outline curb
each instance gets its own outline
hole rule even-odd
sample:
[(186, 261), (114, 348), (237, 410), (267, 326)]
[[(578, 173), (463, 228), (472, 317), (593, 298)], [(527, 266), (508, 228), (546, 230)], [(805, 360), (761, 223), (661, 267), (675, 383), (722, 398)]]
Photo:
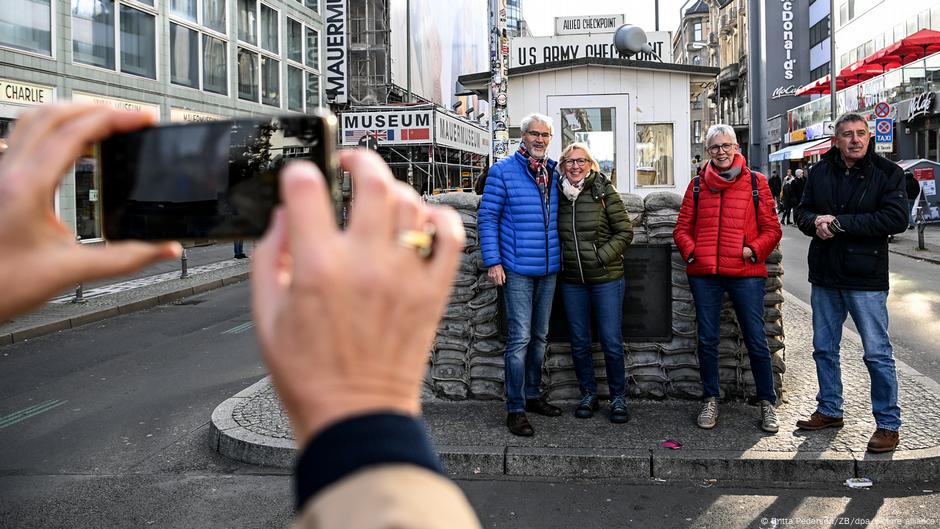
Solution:
[(230, 276), (176, 288), (176, 289), (144, 296), (140, 298), (117, 303), (111, 306), (92, 309), (77, 315), (56, 319), (6, 333), (0, 335), (0, 346), (20, 342), (61, 331), (71, 329), (120, 315), (128, 314), (166, 304), (210, 291), (215, 289), (244, 281), (250, 278), (247, 270)]
[(916, 252), (919, 250), (904, 251), (895, 249), (891, 249), (889, 245), (889, 252), (897, 255), (901, 255), (913, 259), (920, 260), (934, 264), (940, 265), (940, 258), (938, 258), (926, 255), (918, 255)]
[(238, 405), (249, 399), (256, 393), (270, 384), (270, 376), (267, 376), (223, 402), (213, 410), (210, 428), (210, 445), (215, 452), (232, 459), (252, 464), (277, 468), (292, 468), (296, 457), (296, 450), (292, 439), (276, 438), (262, 435), (249, 430), (241, 426), (234, 420), (233, 413)]

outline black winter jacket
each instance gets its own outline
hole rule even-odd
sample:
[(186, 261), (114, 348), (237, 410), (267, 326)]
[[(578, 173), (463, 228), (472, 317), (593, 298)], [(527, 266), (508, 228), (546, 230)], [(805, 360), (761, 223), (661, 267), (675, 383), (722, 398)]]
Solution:
[(600, 173), (592, 171), (587, 177), (582, 191), (574, 203), (568, 200), (561, 191), (561, 179), (558, 180), (559, 193), (558, 206), (558, 230), (562, 248), (562, 278), (568, 282), (582, 284), (594, 284), (616, 280), (624, 275), (622, 255), (633, 238), (632, 225), (620, 195), (607, 177)]
[[(873, 152), (874, 145), (870, 142), (866, 156), (851, 169), (847, 169), (838, 148), (831, 148), (813, 168), (808, 178), (802, 198), (794, 214), (800, 231), (813, 238), (808, 251), (809, 280), (812, 284), (829, 288), (870, 291), (885, 291), (889, 290), (888, 273), (888, 236), (905, 230), (908, 224), (907, 199), (903, 172), (899, 166)], [(834, 215), (844, 231), (827, 240), (816, 237), (815, 218), (825, 214)]]

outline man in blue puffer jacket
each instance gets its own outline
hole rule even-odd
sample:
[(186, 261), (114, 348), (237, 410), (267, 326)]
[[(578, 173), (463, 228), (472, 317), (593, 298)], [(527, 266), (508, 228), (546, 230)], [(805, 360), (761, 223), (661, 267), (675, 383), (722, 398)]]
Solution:
[(531, 436), (535, 432), (525, 415), (526, 411), (548, 416), (560, 416), (561, 410), (540, 398), (541, 374), (557, 271), (561, 268), (560, 244), (557, 233), (557, 192), (554, 188), (556, 162), (547, 158), (547, 148), (553, 135), (552, 119), (542, 114), (530, 114), (521, 121), (522, 144), (517, 152), (493, 165), (489, 171), (478, 216), (478, 224), (484, 263), (492, 280), (503, 288), (508, 322), (508, 335), (505, 354), (505, 379), (507, 406), (507, 426), (514, 435)]

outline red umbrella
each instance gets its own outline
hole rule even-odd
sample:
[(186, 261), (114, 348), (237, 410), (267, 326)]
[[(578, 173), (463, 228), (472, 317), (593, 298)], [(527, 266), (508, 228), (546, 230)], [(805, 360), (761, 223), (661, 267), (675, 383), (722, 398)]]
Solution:
[(849, 65), (842, 69), (836, 79), (842, 79), (846, 82), (847, 86), (851, 86), (860, 82), (884, 73), (886, 70), (884, 64), (867, 64), (864, 59)]
[(924, 29), (886, 47), (863, 60), (871, 64), (884, 64), (894, 62), (898, 62), (903, 65), (926, 56), (940, 51), (940, 31)]

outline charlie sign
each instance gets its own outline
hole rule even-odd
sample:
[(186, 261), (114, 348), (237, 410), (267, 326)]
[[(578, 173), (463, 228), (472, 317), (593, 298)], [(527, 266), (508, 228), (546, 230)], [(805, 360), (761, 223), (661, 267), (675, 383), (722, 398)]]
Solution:
[[(524, 37), (511, 39), (511, 47), (510, 68), (589, 57), (614, 58), (627, 56), (620, 55), (613, 43), (612, 33), (602, 33), (601, 34), (557, 36), (547, 37)], [(671, 32), (647, 32), (647, 38), (654, 52), (666, 63), (672, 62)], [(656, 61), (652, 54), (638, 53), (628, 58), (640, 61)]]

